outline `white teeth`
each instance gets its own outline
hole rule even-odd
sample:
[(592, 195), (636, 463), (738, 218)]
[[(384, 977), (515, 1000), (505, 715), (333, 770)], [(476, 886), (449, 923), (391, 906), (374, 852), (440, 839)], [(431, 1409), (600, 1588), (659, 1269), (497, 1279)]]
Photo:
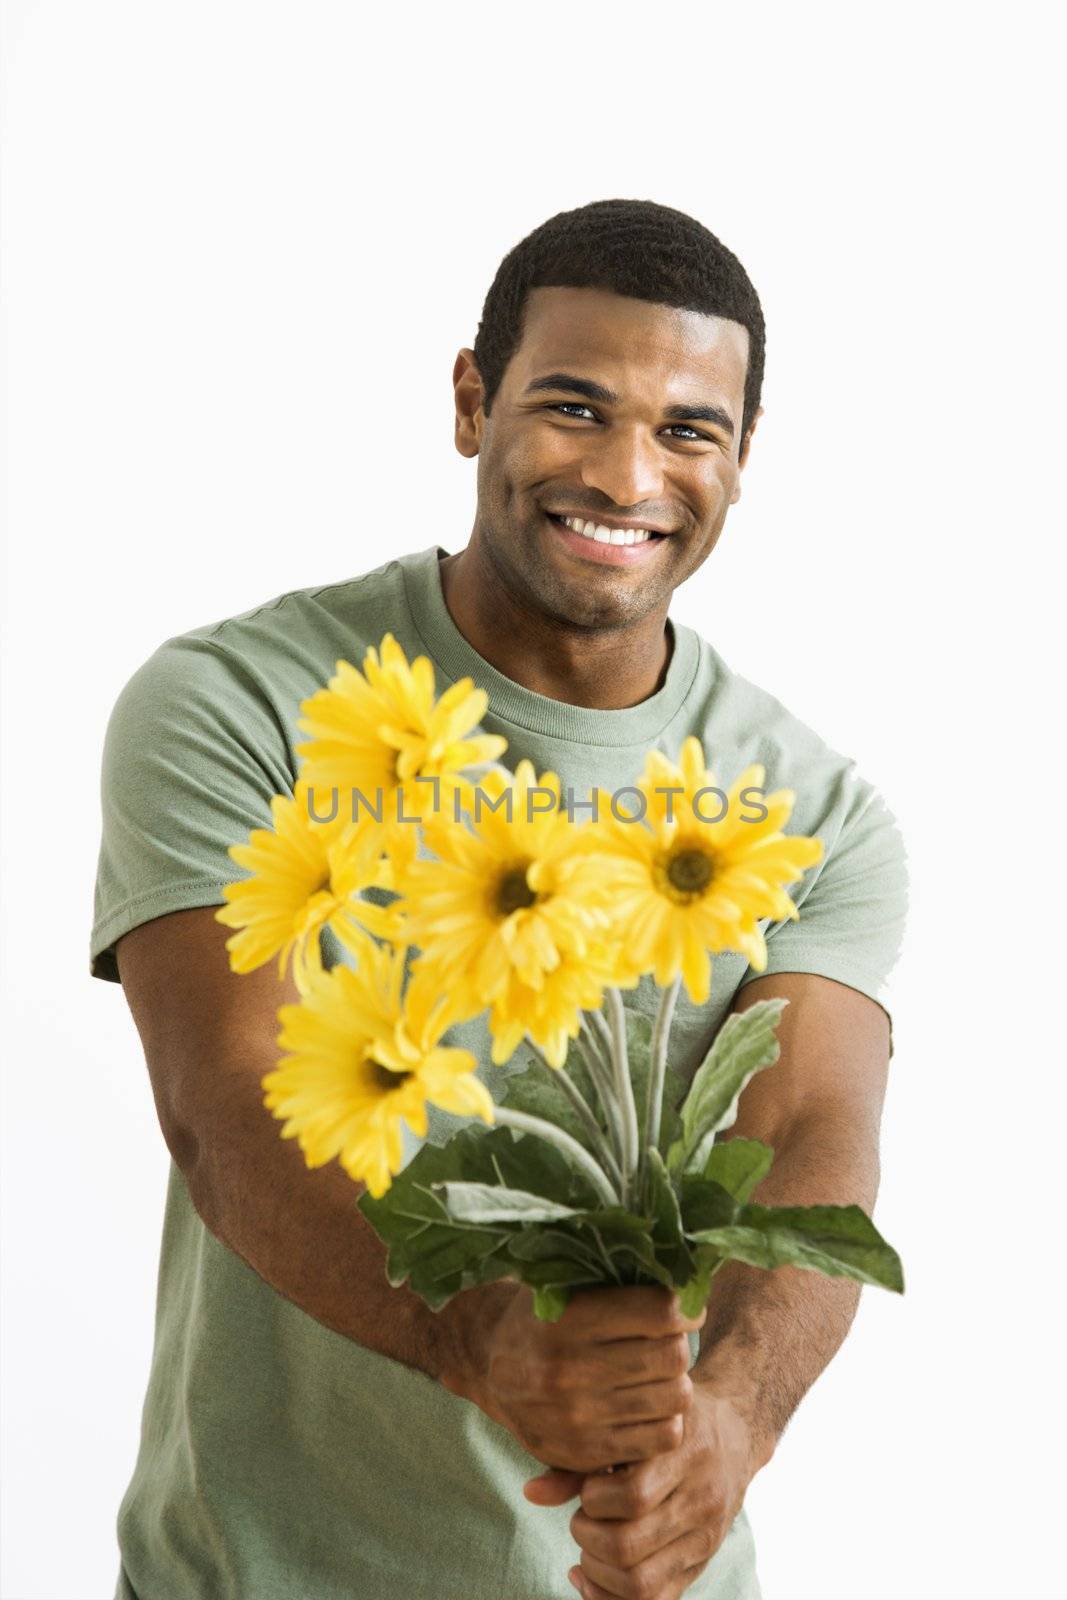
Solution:
[(651, 536), (649, 530), (613, 529), (583, 519), (569, 518), (561, 518), (565, 525), (587, 538), (600, 543), (610, 543), (614, 545), (628, 545), (646, 542)]

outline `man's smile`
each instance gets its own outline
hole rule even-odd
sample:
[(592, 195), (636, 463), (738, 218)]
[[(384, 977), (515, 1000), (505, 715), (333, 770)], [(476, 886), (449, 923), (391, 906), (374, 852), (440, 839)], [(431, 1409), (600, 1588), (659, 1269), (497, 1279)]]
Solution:
[(624, 566), (642, 565), (649, 560), (670, 535), (630, 526), (625, 528), (576, 517), (565, 518), (554, 513), (546, 513), (546, 518), (565, 547), (577, 556), (600, 563)]

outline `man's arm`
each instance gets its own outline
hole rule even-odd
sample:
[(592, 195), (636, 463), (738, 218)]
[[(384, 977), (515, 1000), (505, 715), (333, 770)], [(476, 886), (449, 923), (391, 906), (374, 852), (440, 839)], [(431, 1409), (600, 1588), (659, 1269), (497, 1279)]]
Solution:
[[(780, 1060), (751, 1081), (742, 1096), (733, 1135), (760, 1139), (776, 1151), (772, 1170), (752, 1198), (766, 1205), (856, 1204), (871, 1214), (880, 1180), (879, 1135), (889, 1062), (889, 1020), (883, 1008), (860, 992), (816, 975), (798, 973), (767, 976), (745, 986), (734, 1009), (741, 1012), (765, 997), (785, 996), (789, 1001), (777, 1031), (781, 1047)], [(791, 1266), (765, 1271), (730, 1262), (715, 1276), (699, 1355), (690, 1372), (695, 1384), (735, 1400), (751, 1432), (758, 1467), (768, 1460), (798, 1404), (842, 1344), (857, 1310), (860, 1285)]]
[(309, 1171), (295, 1140), (281, 1137), (281, 1124), (264, 1108), (261, 1078), (279, 1063), (277, 1007), (300, 999), (291, 979), (279, 982), (276, 961), (242, 976), (232, 973), (224, 943), (229, 935), (210, 907), (172, 913), (140, 925), (121, 938), (115, 950), (122, 985), (142, 1041), (163, 1136), (205, 1225), (283, 1296), (338, 1333), (459, 1389), (473, 1388), (482, 1380), (489, 1333), (522, 1286), (510, 1281), (488, 1284), (459, 1294), (437, 1313), (407, 1286), (391, 1287), (385, 1276), (386, 1247), (355, 1204), (363, 1190), (335, 1161)]

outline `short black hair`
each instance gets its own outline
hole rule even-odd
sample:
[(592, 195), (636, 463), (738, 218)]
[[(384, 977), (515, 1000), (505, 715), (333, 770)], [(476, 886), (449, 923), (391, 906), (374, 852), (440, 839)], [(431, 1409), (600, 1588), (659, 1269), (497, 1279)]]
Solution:
[(652, 302), (683, 308), (736, 321), (749, 329), (749, 347), (741, 435), (742, 442), (759, 405), (764, 371), (765, 327), (758, 295), (740, 262), (705, 226), (684, 212), (646, 200), (604, 199), (552, 216), (512, 248), (503, 259), (487, 294), (473, 348), (484, 390), (483, 409), (487, 416), (507, 365), (521, 342), (527, 291), (537, 287), (593, 287)]

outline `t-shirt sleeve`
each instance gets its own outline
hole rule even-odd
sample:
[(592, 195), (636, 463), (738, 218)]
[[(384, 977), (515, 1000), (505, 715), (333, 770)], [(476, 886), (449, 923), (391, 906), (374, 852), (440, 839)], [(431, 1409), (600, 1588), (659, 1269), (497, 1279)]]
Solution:
[(856, 989), (884, 1006), (887, 983), (900, 953), (908, 907), (908, 878), (906, 852), (897, 822), (876, 790), (860, 784), (828, 847), (826, 833), (819, 830), (826, 846), (822, 861), (807, 873), (802, 883), (789, 891), (799, 911), (799, 921), (785, 919), (765, 929), (768, 958), (765, 974), (750, 970), (741, 986), (770, 973), (804, 972), (822, 975)]
[(223, 887), (243, 875), (227, 853), (230, 846), (245, 841), (252, 827), (272, 827), (270, 804), (273, 795), (293, 793), (292, 756), (286, 730), (267, 689), (250, 664), (213, 638), (184, 636), (167, 641), (128, 679), (113, 707), (105, 734), (101, 771), (101, 836), (90, 947), (90, 975), (119, 982), (114, 945), (132, 927), (172, 911), (224, 903)]

